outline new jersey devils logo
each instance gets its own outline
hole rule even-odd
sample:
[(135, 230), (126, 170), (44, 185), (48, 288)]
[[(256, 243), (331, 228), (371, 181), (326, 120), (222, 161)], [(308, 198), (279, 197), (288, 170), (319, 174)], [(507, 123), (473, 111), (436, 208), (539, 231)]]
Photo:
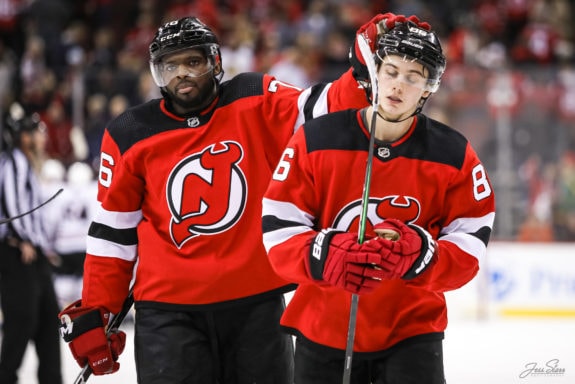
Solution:
[[(373, 229), (373, 225), (378, 223), (387, 218), (396, 218), (408, 223), (414, 223), (419, 217), (421, 210), (419, 201), (413, 197), (407, 196), (390, 195), (382, 198), (369, 198), (366, 217), (366, 234)], [(333, 227), (342, 230), (349, 230), (352, 228), (359, 228), (359, 221), (361, 214), (361, 200), (356, 200), (344, 207), (339, 213), (334, 220)]]
[(219, 233), (233, 226), (239, 219), (245, 208), (247, 196), (247, 185), (245, 177), (238, 164), (243, 157), (243, 152), (241, 147), (237, 142), (227, 141), (211, 145), (200, 152), (189, 156), (177, 164), (172, 171), (169, 177), (166, 190), (168, 204), (172, 217), (170, 225), (171, 238), (178, 248), (191, 238), (202, 234), (207, 235)]

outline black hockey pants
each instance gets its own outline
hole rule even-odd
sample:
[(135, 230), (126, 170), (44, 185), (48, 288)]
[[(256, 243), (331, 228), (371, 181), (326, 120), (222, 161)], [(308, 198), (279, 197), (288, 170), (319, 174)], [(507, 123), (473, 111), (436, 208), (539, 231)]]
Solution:
[[(445, 384), (442, 345), (442, 340), (429, 341), (426, 340), (397, 346), (390, 349), (388, 354), (380, 358), (368, 359), (359, 358), (354, 355), (352, 362), (352, 367), (350, 379), (351, 384)], [(341, 383), (344, 370), (344, 358), (335, 359), (313, 349), (298, 339), (296, 343), (295, 362), (295, 384), (328, 384)]]
[(3, 316), (0, 359), (0, 384), (10, 384), (18, 382), (17, 373), (23, 361), (29, 342), (33, 342), (38, 359), (37, 379), (39, 384), (62, 384), (59, 324), (58, 315), (59, 309), (53, 285), (51, 265), (38, 249), (38, 259), (30, 264), (24, 264), (21, 260), (20, 250), (0, 241), (0, 299)]
[(265, 301), (219, 310), (191, 312), (177, 312), (143, 308), (136, 311), (135, 334), (135, 357), (139, 384), (293, 384), (293, 343), (290, 335), (280, 332), (279, 321), (285, 307), (284, 297), (280, 295)]

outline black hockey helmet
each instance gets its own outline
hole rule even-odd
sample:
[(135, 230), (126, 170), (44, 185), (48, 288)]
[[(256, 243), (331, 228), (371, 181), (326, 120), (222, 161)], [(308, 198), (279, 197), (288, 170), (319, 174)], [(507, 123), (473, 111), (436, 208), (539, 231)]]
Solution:
[[(185, 17), (178, 20), (169, 21), (159, 28), (154, 37), (149, 47), (150, 61), (150, 67), (154, 80), (159, 87), (165, 86), (161, 78), (159, 65), (163, 57), (166, 55), (188, 49), (202, 49), (213, 66), (221, 65), (221, 55), (219, 42), (217, 37), (213, 31), (205, 24), (195, 17)], [(223, 68), (215, 77), (219, 81), (223, 75)]]
[(33, 113), (27, 113), (22, 106), (17, 102), (13, 102), (8, 109), (4, 119), (6, 132), (3, 132), (2, 140), (5, 145), (12, 147), (20, 142), (20, 138), (23, 133), (30, 133), (40, 129), (45, 129), (45, 125), (42, 121), (39, 114), (35, 112)]
[(437, 91), (443, 74), (446, 67), (446, 60), (439, 40), (434, 32), (419, 27), (414, 23), (410, 21), (403, 23), (397, 23), (395, 27), (389, 31), (379, 36), (377, 43), (375, 62), (379, 64), (386, 55), (397, 55), (402, 56), (407, 60), (415, 61), (421, 64), (427, 68), (429, 72), (429, 76), (427, 84), (427, 90), (433, 93)]

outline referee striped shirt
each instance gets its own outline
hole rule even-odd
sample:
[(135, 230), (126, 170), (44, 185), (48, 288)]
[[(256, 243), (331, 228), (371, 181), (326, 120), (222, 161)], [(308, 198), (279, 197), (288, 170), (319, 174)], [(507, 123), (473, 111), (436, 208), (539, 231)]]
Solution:
[[(16, 147), (14, 150), (0, 153), (0, 218), (7, 218), (19, 215), (32, 209), (40, 204), (40, 192), (38, 180), (30, 163), (23, 152)], [(11, 238), (23, 241), (29, 241), (34, 245), (44, 248), (48, 246), (47, 238), (43, 227), (42, 208), (28, 215), (0, 226), (0, 241), (6, 241)]]

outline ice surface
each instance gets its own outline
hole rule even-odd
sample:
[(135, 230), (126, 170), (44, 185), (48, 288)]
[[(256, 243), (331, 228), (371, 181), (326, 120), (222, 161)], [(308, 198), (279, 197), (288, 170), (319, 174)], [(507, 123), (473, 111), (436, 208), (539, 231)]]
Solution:
[[(562, 384), (575, 383), (575, 319), (557, 319), (553, 318), (541, 319), (518, 319), (480, 320), (456, 317), (451, 319), (446, 334), (444, 346), (446, 376), (448, 384)], [(137, 383), (133, 359), (133, 329), (130, 325), (125, 330), (128, 336), (126, 349), (120, 358), (121, 368), (116, 374), (102, 376), (92, 376), (88, 382), (94, 384), (128, 384)], [(35, 377), (36, 361), (33, 347), (29, 347), (20, 374), (20, 384), (38, 384)], [(73, 359), (67, 346), (62, 344), (64, 384), (72, 384), (80, 370)], [(551, 369), (548, 365), (564, 371), (562, 375), (554, 375), (550, 373), (536, 375), (535, 372), (520, 379), (521, 373), (534, 364), (546, 371)]]

